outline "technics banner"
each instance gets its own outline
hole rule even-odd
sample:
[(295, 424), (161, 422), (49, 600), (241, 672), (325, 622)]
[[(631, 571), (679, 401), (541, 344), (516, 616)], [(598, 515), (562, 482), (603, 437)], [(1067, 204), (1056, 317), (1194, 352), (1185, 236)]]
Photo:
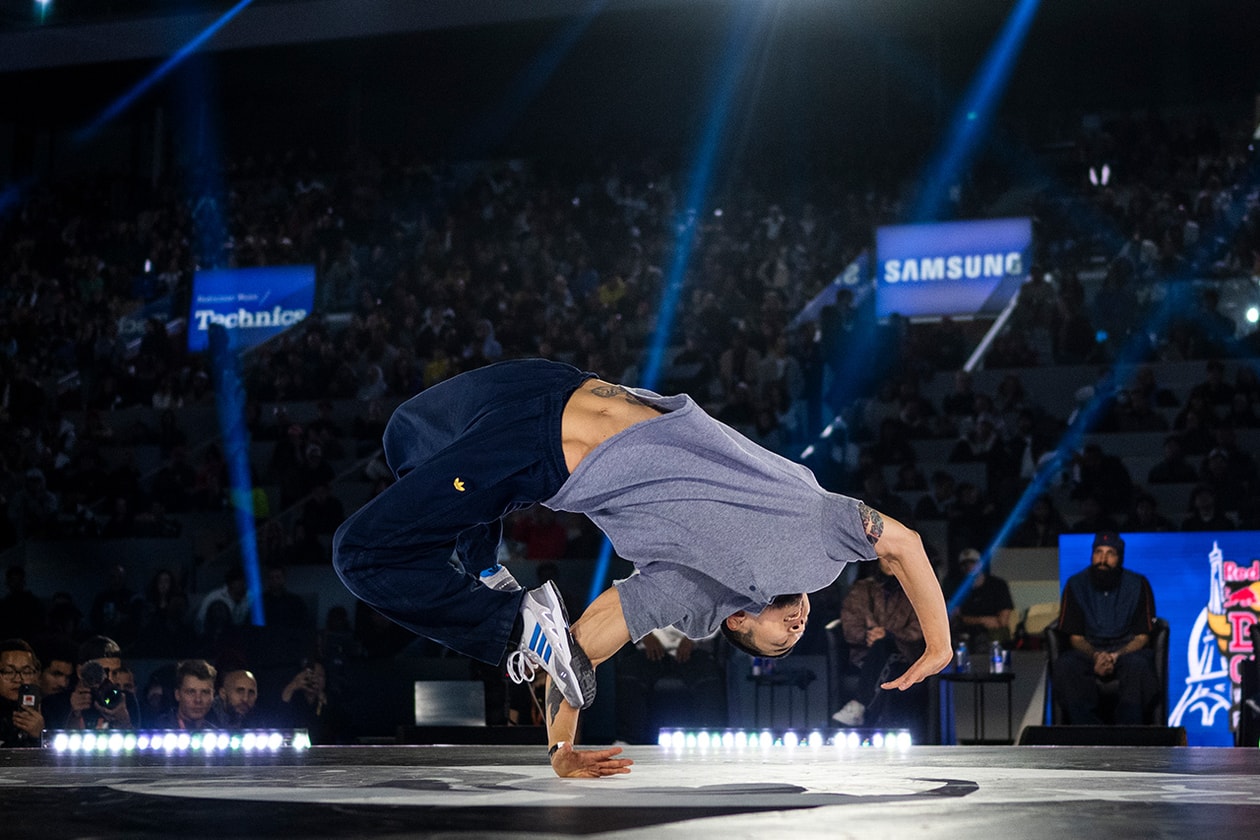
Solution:
[(239, 351), (255, 346), (306, 318), (313, 308), (315, 284), (315, 268), (307, 265), (199, 271), (195, 273), (187, 334), (189, 352), (200, 352), (208, 349), (208, 330), (211, 324), (221, 324), (227, 331), (233, 348)]

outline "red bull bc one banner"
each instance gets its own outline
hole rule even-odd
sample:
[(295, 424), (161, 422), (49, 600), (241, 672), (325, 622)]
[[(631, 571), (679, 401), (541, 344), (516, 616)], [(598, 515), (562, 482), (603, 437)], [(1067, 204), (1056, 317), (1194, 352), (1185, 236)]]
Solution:
[[(1124, 567), (1147, 576), (1154, 590), (1156, 613), (1170, 623), (1168, 725), (1185, 727), (1190, 746), (1233, 746), (1240, 695), (1241, 668), (1252, 667), (1251, 627), (1260, 621), (1260, 531), (1189, 533), (1125, 533)], [(1093, 534), (1060, 536), (1060, 585), (1089, 563)]]

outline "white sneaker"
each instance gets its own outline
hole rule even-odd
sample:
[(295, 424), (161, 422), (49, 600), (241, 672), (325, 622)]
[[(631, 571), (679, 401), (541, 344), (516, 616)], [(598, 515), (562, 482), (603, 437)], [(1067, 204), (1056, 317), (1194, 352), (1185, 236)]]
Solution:
[(845, 726), (862, 726), (864, 723), (865, 706), (856, 700), (850, 700), (845, 706), (831, 716), (833, 720)]
[(517, 650), (508, 655), (506, 666), (509, 677), (516, 683), (532, 681), (539, 667), (545, 670), (560, 689), (566, 701), (578, 709), (588, 708), (593, 702), (596, 689), (595, 671), (587, 656), (571, 635), (566, 609), (554, 582), (549, 582), (525, 593), (521, 603), (523, 630)]

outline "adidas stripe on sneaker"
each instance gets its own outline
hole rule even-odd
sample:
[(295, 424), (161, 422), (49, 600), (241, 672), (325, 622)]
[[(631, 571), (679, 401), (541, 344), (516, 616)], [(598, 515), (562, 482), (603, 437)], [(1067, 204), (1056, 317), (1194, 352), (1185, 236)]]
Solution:
[(507, 657), (508, 676), (516, 683), (531, 681), (540, 667), (547, 672), (570, 705), (580, 709), (589, 707), (594, 700), (596, 684), (594, 670), (584, 652), (570, 633), (567, 613), (560, 595), (552, 581), (525, 593), (521, 603), (522, 633), (518, 648)]

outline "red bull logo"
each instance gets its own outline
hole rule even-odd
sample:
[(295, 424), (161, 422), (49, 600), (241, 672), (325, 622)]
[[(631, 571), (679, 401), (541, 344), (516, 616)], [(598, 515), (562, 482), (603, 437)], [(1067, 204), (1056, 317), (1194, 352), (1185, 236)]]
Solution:
[(1239, 589), (1232, 592), (1226, 597), (1223, 603), (1224, 607), (1227, 608), (1239, 606), (1251, 608), (1260, 603), (1260, 597), (1252, 587), (1248, 587), (1243, 589)]
[(1260, 621), (1260, 559), (1254, 559), (1245, 564), (1230, 560), (1224, 560), (1218, 547), (1214, 546), (1210, 559), (1212, 570), (1212, 589), (1210, 593), (1207, 618), (1221, 654), (1228, 658), (1230, 678), (1236, 687), (1241, 682), (1240, 667), (1254, 651), (1250, 636), (1251, 627)]
[[(1206, 730), (1236, 726), (1240, 695), (1241, 670), (1252, 654), (1251, 630), (1260, 620), (1260, 559), (1226, 560), (1220, 539), (1212, 539), (1205, 545), (1196, 537), (1188, 537), (1185, 561), (1202, 569), (1200, 550), (1189, 545), (1211, 546), (1207, 556), (1206, 602), (1199, 611), (1187, 639), (1185, 684), (1180, 697), (1170, 712), (1169, 723), (1175, 726), (1191, 721)], [(1226, 540), (1226, 550), (1250, 552), (1254, 541)]]

